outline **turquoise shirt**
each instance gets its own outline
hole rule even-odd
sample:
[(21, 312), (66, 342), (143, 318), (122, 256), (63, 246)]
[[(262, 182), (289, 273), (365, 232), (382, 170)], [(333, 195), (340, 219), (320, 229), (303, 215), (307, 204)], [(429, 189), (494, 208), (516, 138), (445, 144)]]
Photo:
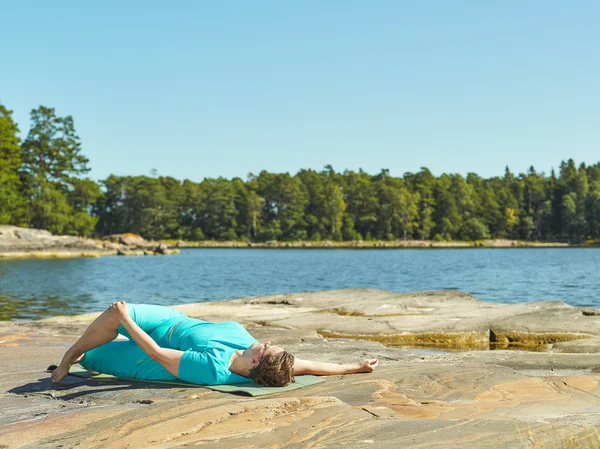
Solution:
[(185, 351), (180, 360), (178, 376), (181, 380), (197, 384), (214, 385), (247, 382), (251, 382), (251, 379), (232, 373), (228, 368), (231, 357), (236, 350), (245, 349), (257, 341), (243, 326), (236, 322), (230, 322), (214, 323), (190, 318), (186, 318), (174, 325), (169, 343), (169, 347), (180, 350)]

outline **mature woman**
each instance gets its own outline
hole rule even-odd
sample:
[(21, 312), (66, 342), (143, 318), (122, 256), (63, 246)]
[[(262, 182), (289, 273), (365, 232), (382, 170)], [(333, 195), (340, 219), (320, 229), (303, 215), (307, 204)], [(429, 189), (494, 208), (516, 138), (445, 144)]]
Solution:
[[(259, 343), (241, 324), (234, 322), (214, 323), (191, 318), (171, 308), (159, 306), (138, 304), (127, 304), (123, 301), (114, 303), (91, 324), (79, 339), (65, 354), (60, 364), (51, 374), (52, 381), (57, 384), (68, 374), (69, 366), (78, 362), (86, 369), (125, 378), (152, 380), (173, 380), (178, 379), (201, 385), (218, 385), (253, 381), (264, 386), (284, 386), (293, 381), (295, 375), (309, 374), (326, 375), (372, 372), (378, 365), (376, 358), (353, 365), (345, 365), (296, 359), (282, 348), (265, 343)], [(113, 341), (119, 333), (127, 337), (129, 341)]]

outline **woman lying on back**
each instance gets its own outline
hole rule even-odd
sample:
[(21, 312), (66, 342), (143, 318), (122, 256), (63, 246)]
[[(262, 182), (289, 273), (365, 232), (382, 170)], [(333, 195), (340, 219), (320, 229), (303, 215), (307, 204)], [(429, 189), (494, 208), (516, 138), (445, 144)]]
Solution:
[[(58, 383), (68, 374), (69, 366), (78, 362), (86, 369), (123, 378), (166, 381), (178, 379), (201, 385), (218, 385), (253, 381), (264, 386), (284, 386), (294, 381), (294, 376), (305, 374), (328, 375), (372, 372), (378, 365), (376, 358), (353, 365), (345, 365), (296, 359), (281, 347), (259, 342), (238, 322), (214, 323), (191, 318), (169, 307), (139, 304), (127, 304), (122, 301), (114, 303), (90, 325), (76, 343), (66, 352), (60, 364), (51, 374), (52, 381)], [(129, 341), (113, 341), (119, 333), (127, 337)]]

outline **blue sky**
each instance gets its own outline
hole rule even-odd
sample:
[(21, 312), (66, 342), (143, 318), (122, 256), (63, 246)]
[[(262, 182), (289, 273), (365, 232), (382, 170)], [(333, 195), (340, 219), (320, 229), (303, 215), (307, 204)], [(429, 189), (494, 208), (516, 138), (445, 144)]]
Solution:
[(210, 2), (206, 1), (48, 2), (39, 1), (4, 2), (0, 11), (3, 40), (0, 76), (0, 102), (13, 111), (24, 139), (29, 127), (29, 111), (41, 104), (56, 108), (58, 115), (72, 115), (92, 169), (91, 178), (102, 179), (109, 175), (148, 175), (153, 168), (160, 174), (199, 181), (206, 177), (245, 177), (251, 171), (291, 172), (331, 164), (337, 171), (362, 169), (374, 174), (387, 167), (396, 177), (425, 165), (435, 174), (475, 172), (486, 177), (502, 174), (507, 164), (516, 173), (531, 167), (547, 172), (568, 157), (589, 164), (599, 162), (600, 122), (600, 1), (396, 1)]

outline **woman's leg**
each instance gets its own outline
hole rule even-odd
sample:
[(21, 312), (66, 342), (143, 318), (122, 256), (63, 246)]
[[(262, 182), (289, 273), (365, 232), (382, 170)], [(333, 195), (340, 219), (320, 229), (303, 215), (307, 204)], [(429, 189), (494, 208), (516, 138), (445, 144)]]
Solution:
[[(105, 344), (115, 339), (119, 333), (130, 338), (127, 332), (117, 319), (111, 315), (109, 311), (105, 311), (89, 326), (80, 338), (65, 354), (60, 364), (52, 373), (52, 382), (57, 383), (66, 376), (71, 365), (80, 362), (86, 352)], [(131, 317), (136, 323), (158, 343), (167, 348), (168, 342), (168, 333), (174, 322), (186, 318), (186, 315), (169, 307), (141, 304), (129, 304), (128, 310)]]
[(135, 379), (173, 381), (177, 379), (171, 374), (158, 362), (150, 358), (135, 342), (131, 341), (113, 341), (93, 349), (87, 351), (84, 358), (80, 363), (85, 369), (126, 379)]
[(92, 349), (114, 340), (118, 336), (119, 320), (106, 310), (89, 326), (78, 340), (65, 354), (59, 366), (51, 374), (52, 382), (57, 383), (61, 381), (67, 375), (71, 365), (80, 361), (85, 352)]
[[(162, 347), (169, 347), (169, 333), (175, 323), (179, 322), (187, 318), (185, 314), (169, 307), (155, 305), (141, 304), (128, 304), (128, 310), (129, 314), (133, 321), (158, 344)], [(131, 337), (125, 328), (121, 325), (118, 329), (119, 333), (131, 340)]]

